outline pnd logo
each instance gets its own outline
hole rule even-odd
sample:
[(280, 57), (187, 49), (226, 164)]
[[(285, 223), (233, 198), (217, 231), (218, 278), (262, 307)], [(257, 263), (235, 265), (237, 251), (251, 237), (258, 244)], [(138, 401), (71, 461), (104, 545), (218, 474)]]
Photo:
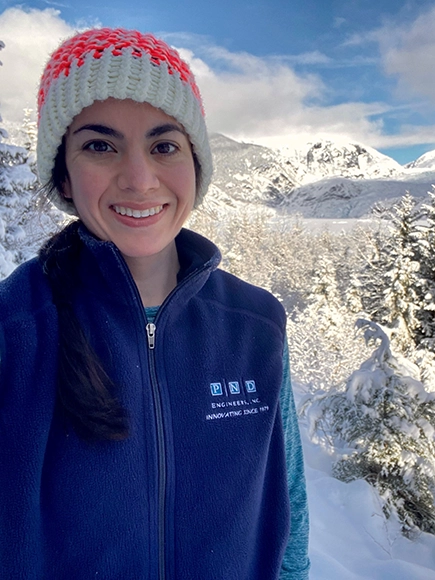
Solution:
[(256, 391), (256, 385), (254, 380), (249, 380), (245, 381), (245, 386), (247, 393), (255, 393)]
[(211, 392), (213, 396), (219, 396), (223, 395), (223, 392), (222, 383), (218, 382), (216, 383), (212, 383), (210, 384)]
[(228, 386), (230, 394), (233, 395), (240, 394), (241, 391), (239, 382), (237, 381), (230, 381), (232, 382), (228, 382)]
[(242, 394), (243, 387), (246, 394), (257, 393), (256, 384), (254, 380), (246, 380), (242, 382), (236, 381), (220, 382), (216, 382), (210, 383), (210, 388), (212, 396), (234, 395), (238, 395)]

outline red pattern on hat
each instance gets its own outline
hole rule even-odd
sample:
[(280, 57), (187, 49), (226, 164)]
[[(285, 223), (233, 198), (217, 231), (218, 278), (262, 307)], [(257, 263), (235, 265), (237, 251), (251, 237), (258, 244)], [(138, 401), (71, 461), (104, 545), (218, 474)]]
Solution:
[(54, 52), (44, 71), (38, 95), (38, 110), (40, 111), (44, 104), (46, 96), (53, 81), (63, 74), (67, 78), (74, 61), (79, 68), (85, 62), (84, 57), (91, 53), (94, 59), (101, 58), (105, 50), (111, 49), (112, 56), (122, 56), (124, 50), (129, 50), (134, 58), (142, 58), (145, 54), (149, 57), (152, 63), (158, 66), (162, 63), (167, 63), (169, 74), (178, 73), (182, 81), (189, 84), (194, 95), (202, 106), (200, 94), (191, 71), (175, 50), (170, 48), (166, 43), (156, 38), (151, 34), (142, 34), (137, 31), (129, 31), (122, 29), (103, 28), (98, 30), (91, 30), (66, 41)]

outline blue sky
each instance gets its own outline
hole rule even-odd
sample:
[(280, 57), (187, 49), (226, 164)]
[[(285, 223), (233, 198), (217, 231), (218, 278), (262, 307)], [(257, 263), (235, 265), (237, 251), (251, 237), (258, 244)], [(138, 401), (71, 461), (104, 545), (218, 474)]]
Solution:
[(0, 38), (7, 45), (0, 55), (4, 65), (0, 70), (0, 108), (5, 124), (20, 121), (23, 106), (34, 108), (34, 95), (42, 66), (58, 42), (76, 29), (95, 25), (120, 26), (154, 32), (173, 44), (191, 64), (203, 94), (210, 128), (236, 138), (276, 146), (296, 147), (300, 144), (322, 138), (353, 140), (376, 148), (404, 163), (435, 147), (435, 83), (431, 76), (435, 59), (435, 3), (431, 0), (222, 0), (210, 3), (203, 0), (122, 2), (111, 0), (100, 2), (81, 0), (55, 2), (36, 0), (20, 4), (11, 0), (0, 0)]

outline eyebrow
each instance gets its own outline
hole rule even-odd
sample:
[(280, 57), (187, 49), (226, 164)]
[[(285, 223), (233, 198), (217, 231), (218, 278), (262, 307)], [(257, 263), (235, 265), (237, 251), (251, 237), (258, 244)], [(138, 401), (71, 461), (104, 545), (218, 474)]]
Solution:
[(74, 131), (74, 135), (86, 130), (95, 132), (99, 133), (103, 135), (110, 136), (118, 139), (122, 139), (123, 137), (122, 133), (119, 132), (112, 128), (103, 125), (97, 124), (87, 124), (80, 127)]
[(176, 131), (181, 133), (187, 137), (187, 134), (182, 127), (176, 124), (170, 123), (165, 124), (161, 125), (155, 127), (146, 133), (146, 137), (149, 138), (156, 137), (168, 132)]
[[(124, 135), (118, 131), (108, 126), (97, 124), (86, 124), (75, 130), (73, 134), (77, 134), (83, 131), (91, 131), (95, 132), (118, 139), (123, 139)], [(176, 131), (181, 133), (186, 136), (188, 135), (181, 126), (171, 123), (166, 123), (168, 124), (159, 125), (153, 128), (146, 133), (146, 138), (150, 138), (157, 137), (166, 133)]]

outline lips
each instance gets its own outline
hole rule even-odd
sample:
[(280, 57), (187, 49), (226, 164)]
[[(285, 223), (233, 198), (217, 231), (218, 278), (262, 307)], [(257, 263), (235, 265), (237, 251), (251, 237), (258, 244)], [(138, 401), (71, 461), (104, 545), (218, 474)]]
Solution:
[(142, 210), (133, 209), (128, 207), (115, 205), (114, 204), (113, 208), (115, 212), (121, 215), (125, 215), (129, 217), (138, 218), (144, 218), (149, 217), (155, 215), (159, 213), (163, 210), (163, 206), (161, 205), (154, 207)]

